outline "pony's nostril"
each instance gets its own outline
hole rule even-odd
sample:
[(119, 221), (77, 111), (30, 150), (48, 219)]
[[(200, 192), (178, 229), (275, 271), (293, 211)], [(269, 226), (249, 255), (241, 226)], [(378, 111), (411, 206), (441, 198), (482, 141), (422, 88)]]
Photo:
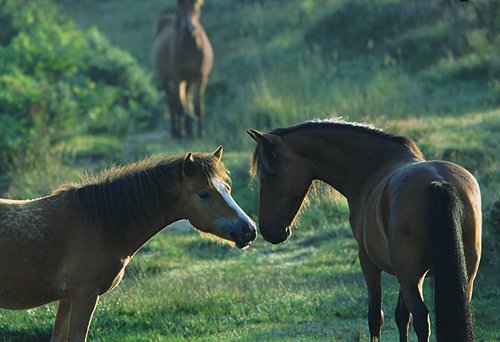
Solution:
[(256, 237), (256, 231), (253, 229), (248, 229), (245, 235), (246, 240), (249, 241), (253, 241)]
[(237, 241), (238, 239), (237, 235), (235, 234), (237, 233), (231, 232), (229, 234), (229, 238), (233, 241)]

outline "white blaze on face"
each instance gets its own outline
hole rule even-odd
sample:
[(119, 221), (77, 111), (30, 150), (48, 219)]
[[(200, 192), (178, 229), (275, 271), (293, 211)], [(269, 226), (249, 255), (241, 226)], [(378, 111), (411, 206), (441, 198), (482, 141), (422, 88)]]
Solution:
[(216, 178), (212, 180), (212, 183), (217, 191), (218, 191), (229, 207), (230, 207), (235, 211), (239, 218), (245, 221), (249, 222), (253, 222), (251, 218), (241, 209), (231, 196), (228, 191), (226, 185), (221, 179), (217, 178)]

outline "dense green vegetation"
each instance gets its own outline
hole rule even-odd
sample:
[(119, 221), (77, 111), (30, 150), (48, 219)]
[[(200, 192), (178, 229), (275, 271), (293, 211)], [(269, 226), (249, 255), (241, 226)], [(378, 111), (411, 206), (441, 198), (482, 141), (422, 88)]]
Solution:
[(155, 122), (155, 109), (158, 105), (158, 93), (149, 75), (138, 65), (130, 54), (110, 45), (107, 39), (95, 28), (83, 32), (76, 28), (71, 21), (60, 16), (56, 7), (47, 1), (8, 1), (3, 5), (0, 21), (1, 30), (0, 39), (0, 146), (2, 153), (0, 161), (1, 169), (5, 171), (13, 161), (13, 156), (27, 149), (37, 149), (36, 154), (53, 146), (64, 144), (60, 149), (73, 148), (66, 143), (79, 136), (92, 135), (122, 136), (129, 132), (151, 127)]
[[(336, 116), (367, 122), (414, 138), (429, 159), (447, 159), (463, 165), (476, 175), (482, 188), (484, 221), (483, 259), (475, 286), (473, 303), (479, 341), (500, 340), (498, 303), (500, 234), (500, 39), (500, 4), (494, 0), (455, 1), (351, 0), (206, 0), (201, 19), (214, 46), (216, 61), (207, 92), (208, 136), (204, 141), (171, 142), (163, 115), (166, 107), (150, 66), (149, 47), (155, 19), (174, 8), (175, 2), (158, 0), (56, 1), (27, 1), (7, 0), (0, 12), (0, 174), (4, 196), (21, 198), (45, 195), (59, 182), (75, 177), (81, 169), (95, 168), (152, 154), (214, 149), (221, 142), (229, 153), (224, 157), (232, 173), (234, 198), (256, 219), (258, 185), (247, 177), (252, 142), (243, 132), (249, 128), (267, 129), (312, 118)], [(305, 210), (289, 243), (272, 247), (260, 238), (244, 253), (201, 238), (193, 231), (167, 229), (149, 242), (131, 262), (121, 286), (102, 298), (91, 327), (90, 340), (103, 341), (239, 341), (367, 341), (365, 287), (357, 259), (356, 245), (349, 231), (345, 201), (320, 190)], [(47, 341), (55, 313), (54, 304), (28, 311), (0, 311), (0, 337), (7, 341)], [(387, 318), (383, 330), (383, 340), (394, 341), (397, 336), (393, 313), (398, 289), (394, 278), (385, 275), (383, 307)]]

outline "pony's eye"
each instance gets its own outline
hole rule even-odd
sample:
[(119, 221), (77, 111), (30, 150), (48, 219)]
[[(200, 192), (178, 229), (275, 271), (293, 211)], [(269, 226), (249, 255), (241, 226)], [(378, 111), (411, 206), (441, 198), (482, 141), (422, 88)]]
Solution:
[(207, 191), (203, 190), (203, 191), (198, 192), (198, 197), (203, 200), (206, 200), (210, 198), (211, 196), (209, 191)]

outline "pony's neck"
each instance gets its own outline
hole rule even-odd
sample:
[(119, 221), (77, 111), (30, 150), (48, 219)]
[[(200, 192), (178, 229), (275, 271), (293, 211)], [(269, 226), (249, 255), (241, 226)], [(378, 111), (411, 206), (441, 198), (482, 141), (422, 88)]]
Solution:
[(132, 256), (146, 243), (155, 235), (167, 226), (184, 218), (181, 211), (177, 207), (177, 196), (175, 190), (164, 202), (160, 204), (165, 211), (160, 215), (153, 215), (145, 220), (145, 224), (141, 227), (132, 230), (125, 233), (125, 240), (126, 242), (124, 252), (127, 256)]
[(307, 158), (310, 162), (310, 166), (313, 177), (330, 185), (343, 194), (348, 200), (361, 195), (366, 191), (370, 191), (373, 184), (377, 184), (373, 180), (380, 180), (392, 170), (403, 164), (407, 164), (417, 161), (418, 157), (402, 144), (381, 136), (371, 135), (354, 130), (322, 131), (318, 130), (294, 133), (290, 133), (285, 138), (288, 144), (293, 150)]

